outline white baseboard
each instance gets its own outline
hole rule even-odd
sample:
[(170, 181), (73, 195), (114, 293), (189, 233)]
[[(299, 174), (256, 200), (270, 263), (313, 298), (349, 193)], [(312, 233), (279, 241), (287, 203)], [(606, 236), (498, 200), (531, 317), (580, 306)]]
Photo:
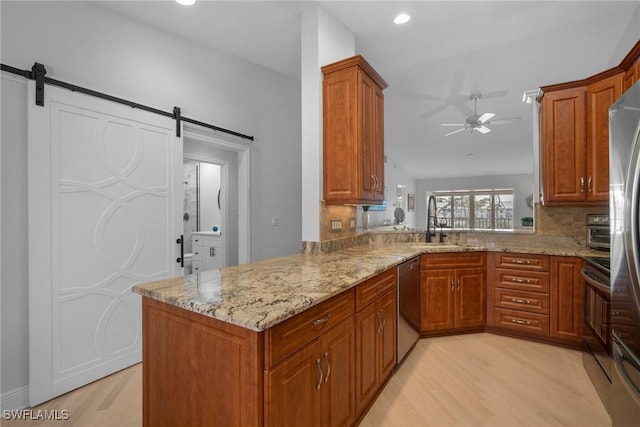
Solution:
[(23, 409), (29, 407), (29, 386), (25, 386), (3, 393), (0, 397), (0, 408), (3, 410), (16, 410)]

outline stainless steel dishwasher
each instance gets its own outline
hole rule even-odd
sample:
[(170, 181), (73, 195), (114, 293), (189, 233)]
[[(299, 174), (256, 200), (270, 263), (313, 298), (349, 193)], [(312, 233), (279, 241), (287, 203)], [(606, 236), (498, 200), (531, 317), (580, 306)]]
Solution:
[(397, 291), (397, 364), (398, 366), (411, 350), (419, 338), (420, 304), (420, 272), (419, 255), (401, 264), (397, 268), (398, 282)]

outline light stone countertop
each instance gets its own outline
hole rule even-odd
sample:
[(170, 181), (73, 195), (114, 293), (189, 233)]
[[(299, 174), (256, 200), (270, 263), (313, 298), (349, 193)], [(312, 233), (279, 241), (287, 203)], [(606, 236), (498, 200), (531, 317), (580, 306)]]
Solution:
[(299, 254), (260, 261), (153, 282), (136, 285), (132, 288), (135, 293), (194, 312), (255, 331), (263, 331), (364, 281), (417, 255), (434, 252), (501, 251), (568, 256), (606, 256), (586, 249), (496, 248), (418, 243), (406, 243), (382, 247), (360, 246), (320, 255)]

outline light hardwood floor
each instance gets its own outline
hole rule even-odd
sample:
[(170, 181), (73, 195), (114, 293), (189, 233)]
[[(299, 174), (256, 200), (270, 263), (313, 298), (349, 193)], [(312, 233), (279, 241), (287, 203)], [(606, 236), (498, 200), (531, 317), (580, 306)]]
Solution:
[[(606, 411), (582, 366), (582, 352), (548, 345), (483, 333), (420, 340), (414, 350), (391, 380), (361, 423), (361, 427), (496, 426), (515, 427), (538, 426), (542, 427), (561, 426), (592, 427), (612, 426)], [(3, 427), (21, 426), (136, 427), (142, 426), (141, 395), (141, 365), (137, 365), (53, 400), (33, 409), (70, 410), (70, 419), (66, 421), (1, 421)]]

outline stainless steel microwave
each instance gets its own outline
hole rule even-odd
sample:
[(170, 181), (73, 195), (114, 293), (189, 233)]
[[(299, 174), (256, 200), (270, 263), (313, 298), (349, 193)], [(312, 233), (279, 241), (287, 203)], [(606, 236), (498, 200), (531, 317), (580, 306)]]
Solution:
[(588, 247), (593, 249), (608, 250), (610, 249), (610, 237), (609, 216), (606, 214), (589, 214), (587, 217), (586, 231), (587, 229), (586, 243)]

